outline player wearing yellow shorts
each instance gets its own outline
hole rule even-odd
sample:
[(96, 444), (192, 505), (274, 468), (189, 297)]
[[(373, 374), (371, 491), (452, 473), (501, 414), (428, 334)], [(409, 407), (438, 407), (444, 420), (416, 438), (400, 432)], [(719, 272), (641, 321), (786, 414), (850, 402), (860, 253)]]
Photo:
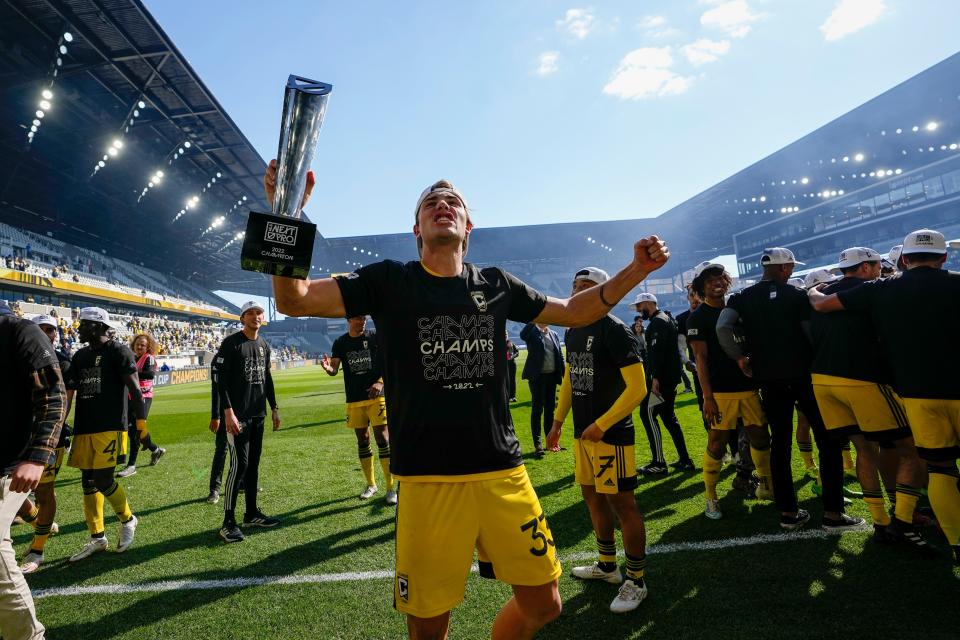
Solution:
[[(900, 257), (907, 270), (897, 277), (869, 282), (835, 293), (826, 293), (813, 289), (809, 292), (811, 304), (819, 312), (851, 311), (865, 314), (875, 329), (886, 360), (893, 370), (893, 387), (902, 399), (905, 411), (920, 458), (926, 461), (929, 474), (928, 496), (938, 521), (949, 543), (953, 546), (956, 560), (960, 564), (960, 473), (957, 468), (957, 460), (960, 456), (960, 379), (954, 362), (948, 355), (960, 351), (955, 327), (960, 326), (960, 274), (944, 270), (947, 251), (945, 237), (936, 230), (922, 229), (907, 234)], [(897, 522), (893, 532), (913, 537), (919, 533)], [(898, 485), (897, 520), (901, 518), (899, 490)]]
[[(557, 580), (561, 572), (552, 536), (523, 464), (509, 409), (505, 334), (507, 319), (525, 324), (532, 321), (563, 326), (590, 324), (603, 316), (650, 272), (665, 264), (670, 252), (655, 236), (636, 243), (634, 261), (606, 284), (565, 300), (549, 299), (497, 267), (481, 268), (464, 262), (472, 223), (463, 195), (445, 180), (427, 187), (416, 204), (414, 232), (422, 260), (405, 263), (386, 261), (366, 265), (350, 275), (310, 281), (273, 277), (273, 285), (279, 311), (294, 316), (346, 317), (370, 314), (376, 324), (384, 365), (385, 392), (392, 426), (391, 470), (400, 482), (402, 497), (397, 513), (394, 606), (406, 615), (411, 638), (445, 638), (451, 609), (461, 602), (475, 547), (484, 561), (487, 572), (512, 585), (513, 595), (493, 621), (492, 638), (525, 640), (561, 613)], [(272, 198), (276, 183), (276, 163), (272, 162), (264, 179), (268, 198)]]
[[(106, 310), (95, 307), (86, 307), (80, 313), (79, 338), (88, 345), (77, 351), (65, 378), (69, 404), (75, 400), (74, 430), (73, 443), (67, 465), (81, 470), (84, 515), (91, 537), (81, 550), (69, 559), (73, 563), (107, 548), (108, 542), (104, 530), (103, 501), (107, 499), (121, 523), (117, 552), (124, 552), (133, 542), (137, 521), (130, 508), (124, 489), (114, 478), (115, 467), (128, 450), (127, 411), (133, 411), (140, 431), (146, 434), (143, 404), (134, 355), (128, 347), (113, 338), (115, 329)], [(127, 400), (128, 390), (130, 395), (129, 408)]]
[(342, 365), (346, 398), (347, 427), (353, 429), (357, 437), (359, 457), (366, 487), (359, 497), (362, 501), (373, 497), (378, 490), (375, 478), (370, 438), (371, 427), (378, 446), (379, 459), (387, 492), (385, 500), (388, 505), (397, 505), (397, 495), (390, 469), (390, 448), (385, 399), (383, 393), (382, 369), (377, 342), (376, 331), (366, 331), (366, 316), (348, 317), (348, 331), (333, 342), (331, 357), (324, 356), (321, 360), (321, 366), (329, 375), (335, 376)]
[[(813, 389), (825, 424), (832, 437), (848, 437), (858, 452), (857, 475), (874, 525), (874, 540), (883, 543), (894, 541), (910, 542), (924, 553), (932, 551), (913, 526), (913, 516), (923, 483), (923, 471), (900, 399), (888, 384), (892, 379), (889, 367), (883, 356), (879, 339), (868, 315), (862, 312), (845, 311), (838, 313), (814, 313), (811, 318), (811, 334), (815, 354), (811, 368)], [(839, 265), (843, 277), (821, 289), (826, 294), (848, 291), (879, 278), (881, 270), (881, 254), (869, 248), (853, 247), (840, 252)], [(891, 444), (898, 455), (895, 513), (892, 521), (885, 504), (878, 472), (880, 442)]]
[(725, 303), (725, 295), (733, 282), (723, 265), (708, 262), (698, 265), (691, 288), (704, 301), (690, 315), (687, 321), (687, 342), (693, 351), (696, 362), (696, 372), (703, 394), (703, 419), (709, 428), (707, 447), (703, 457), (703, 472), (705, 491), (705, 515), (711, 519), (720, 519), (722, 515), (716, 490), (723, 457), (731, 433), (735, 433), (738, 419), (742, 421), (750, 443), (751, 454), (759, 481), (755, 496), (762, 500), (773, 500), (773, 493), (770, 483), (770, 438), (756, 386), (724, 352), (717, 337), (716, 324)]
[[(65, 454), (69, 446), (70, 427), (64, 422), (55, 451), (55, 460), (45, 466), (38, 485), (34, 491), (35, 503), (28, 498), (24, 502), (19, 512), (22, 519), (33, 527), (34, 535), (29, 548), (20, 565), (21, 571), (25, 574), (35, 572), (43, 562), (45, 545), (49, 536), (58, 532), (59, 528), (54, 520), (57, 506), (54, 488), (55, 479), (64, 460)], [(56, 345), (58, 338), (57, 322), (52, 316), (42, 315), (33, 319), (50, 341), (51, 345)], [(58, 350), (55, 350), (61, 373), (65, 377), (70, 365), (70, 359)]]
[[(557, 448), (565, 416), (572, 407), (574, 428), (575, 478), (581, 489), (595, 533), (599, 557), (593, 565), (576, 567), (571, 571), (574, 577), (589, 580), (601, 580), (621, 586), (610, 606), (612, 613), (623, 613), (635, 610), (647, 596), (648, 590), (644, 578), (646, 563), (646, 541), (644, 520), (636, 502), (637, 473), (634, 448), (635, 437), (632, 411), (647, 395), (640, 341), (623, 322), (610, 314), (585, 327), (568, 329), (565, 336), (567, 366), (560, 390), (558, 406), (547, 442), (548, 448)], [(572, 291), (573, 295), (605, 283), (608, 279), (607, 273), (599, 268), (589, 267), (575, 273)], [(626, 581), (618, 568), (615, 540), (615, 518), (620, 523), (626, 559)]]

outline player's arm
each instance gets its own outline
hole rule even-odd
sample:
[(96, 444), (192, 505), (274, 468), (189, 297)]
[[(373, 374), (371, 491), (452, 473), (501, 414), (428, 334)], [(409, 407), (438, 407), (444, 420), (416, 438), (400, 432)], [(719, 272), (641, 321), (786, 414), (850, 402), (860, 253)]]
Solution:
[(45, 465), (55, 461), (55, 450), (66, 415), (66, 396), (59, 366), (50, 364), (30, 373), (32, 385), (31, 401), (33, 408), (33, 422), (29, 441), (20, 462), (11, 474), (10, 491), (24, 493), (35, 489), (40, 479)]
[(581, 292), (569, 298), (563, 299), (548, 297), (546, 304), (534, 321), (541, 323), (569, 327), (586, 326), (606, 315), (617, 303), (652, 272), (666, 264), (670, 254), (667, 245), (656, 236), (651, 236), (638, 241), (634, 246), (634, 258), (632, 262), (606, 282)]
[(234, 359), (238, 357), (235, 349), (231, 348), (224, 349), (222, 344), (214, 360), (217, 362), (218, 378), (217, 390), (219, 394), (219, 401), (224, 420), (224, 425), (228, 433), (236, 434), (240, 433), (240, 425), (234, 411), (229, 392), (229, 382), (231, 378), (231, 373), (236, 365)]
[(216, 433), (219, 429), (221, 412), (220, 395), (218, 390), (217, 371), (216, 367), (211, 367), (211, 417), (209, 425), (210, 432)]
[(749, 358), (735, 338), (734, 330), (740, 319), (739, 313), (728, 305), (721, 312), (717, 322), (716, 331), (719, 343), (728, 357), (735, 361), (746, 376), (752, 377), (752, 370)]
[(568, 414), (572, 405), (572, 387), (570, 366), (566, 366), (560, 387), (551, 430), (548, 434), (546, 440), (547, 449), (558, 450), (559, 446), (559, 442), (562, 432), (562, 425)]
[(696, 365), (696, 374), (700, 383), (703, 397), (703, 416), (708, 426), (719, 422), (719, 408), (714, 397), (712, 387), (708, 373), (708, 355), (706, 342), (699, 340), (692, 340), (690, 344), (694, 353)]
[(608, 429), (631, 413), (640, 403), (647, 394), (643, 363), (639, 362), (620, 368), (620, 372), (625, 384), (624, 390), (610, 408), (598, 418), (581, 434), (581, 438), (596, 442), (600, 440)]
[(683, 366), (689, 371), (693, 371), (695, 368), (695, 362), (691, 360), (688, 354), (688, 343), (685, 335), (678, 333), (678, 346)]
[(659, 397), (660, 396), (659, 381), (660, 374), (664, 369), (668, 357), (667, 350), (671, 348), (664, 338), (666, 325), (660, 318), (653, 318), (649, 324), (647, 332), (647, 337), (651, 338), (647, 341), (648, 350), (647, 348), (649, 371), (652, 387), (650, 391)]
[(277, 403), (274, 384), (271, 371), (271, 353), (268, 348), (267, 352), (265, 374), (265, 394), (268, 402), (271, 408), (273, 428), (274, 431), (280, 430), (281, 422), (279, 411), (279, 407)]
[(821, 313), (826, 313), (840, 311), (846, 309), (837, 294), (825, 294), (819, 291), (817, 287), (813, 287), (808, 292), (808, 298), (813, 309)]
[(130, 407), (134, 414), (137, 429), (141, 439), (145, 438), (147, 434), (147, 427), (144, 400), (140, 387), (138, 373), (135, 371), (125, 376), (124, 383), (128, 390), (130, 395)]

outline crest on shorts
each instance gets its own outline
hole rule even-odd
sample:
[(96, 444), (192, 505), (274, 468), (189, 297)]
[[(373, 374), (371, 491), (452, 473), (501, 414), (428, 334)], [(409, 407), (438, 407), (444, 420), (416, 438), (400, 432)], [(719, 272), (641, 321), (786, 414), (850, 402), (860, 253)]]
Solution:
[(403, 602), (408, 602), (409, 594), (409, 581), (406, 574), (397, 574), (397, 591), (399, 596)]
[(363, 347), (364, 349), (368, 349), (368, 342), (367, 340), (363, 340)]
[(593, 343), (594, 336), (592, 336), (592, 335), (587, 337), (585, 350), (590, 351)]
[(471, 291), (470, 296), (480, 312), (487, 312), (487, 301), (485, 295), (483, 291)]

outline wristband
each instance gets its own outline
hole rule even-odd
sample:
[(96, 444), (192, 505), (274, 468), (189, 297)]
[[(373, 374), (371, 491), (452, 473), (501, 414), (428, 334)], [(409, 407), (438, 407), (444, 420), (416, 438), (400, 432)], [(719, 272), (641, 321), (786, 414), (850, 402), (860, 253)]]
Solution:
[(602, 303), (606, 306), (610, 307), (614, 307), (616, 303), (609, 303), (604, 297), (604, 291), (605, 283), (600, 285), (599, 292), (599, 296)]

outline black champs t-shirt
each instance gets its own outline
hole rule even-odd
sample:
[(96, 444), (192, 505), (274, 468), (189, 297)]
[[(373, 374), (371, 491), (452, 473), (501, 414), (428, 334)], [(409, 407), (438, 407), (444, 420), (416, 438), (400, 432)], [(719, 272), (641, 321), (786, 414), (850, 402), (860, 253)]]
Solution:
[(361, 336), (353, 337), (348, 333), (343, 334), (334, 341), (331, 351), (332, 356), (339, 359), (343, 370), (346, 401), (350, 403), (369, 400), (368, 389), (381, 378), (382, 372), (377, 346), (376, 331), (365, 331)]

